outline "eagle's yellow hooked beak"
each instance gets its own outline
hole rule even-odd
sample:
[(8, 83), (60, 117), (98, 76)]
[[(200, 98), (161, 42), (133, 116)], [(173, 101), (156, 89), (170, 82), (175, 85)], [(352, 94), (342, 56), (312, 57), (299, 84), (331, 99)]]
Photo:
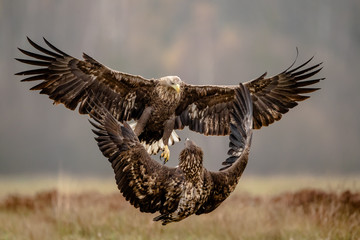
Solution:
[(173, 87), (176, 91), (178, 94), (180, 91), (180, 85), (178, 84), (174, 84), (170, 86)]

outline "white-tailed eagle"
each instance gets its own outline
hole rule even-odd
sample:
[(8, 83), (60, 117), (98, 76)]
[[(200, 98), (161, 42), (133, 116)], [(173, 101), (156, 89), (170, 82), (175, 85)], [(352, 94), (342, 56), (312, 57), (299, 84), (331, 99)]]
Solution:
[[(168, 146), (179, 140), (173, 129), (182, 129), (187, 125), (190, 130), (207, 135), (228, 135), (230, 131), (230, 117), (229, 113), (237, 86), (200, 86), (187, 84), (181, 81), (179, 77), (173, 76), (168, 76), (157, 79), (149, 79), (113, 70), (98, 62), (84, 53), (82, 61), (73, 57), (56, 48), (44, 38), (45, 42), (51, 50), (43, 48), (28, 38), (29, 43), (41, 54), (19, 49), (23, 53), (33, 59), (16, 59), (19, 61), (30, 65), (41, 66), (41, 68), (19, 72), (15, 75), (24, 75), (29, 76), (21, 81), (42, 81), (30, 90), (40, 90), (40, 94), (45, 94), (56, 103), (61, 103), (73, 111), (78, 105), (80, 114), (87, 114), (92, 102), (96, 99), (120, 122), (132, 120), (136, 120), (135, 132), (141, 142), (146, 145), (149, 153), (155, 154), (160, 150), (164, 150), (162, 155), (167, 162), (170, 153)], [(292, 68), (295, 62), (286, 70), (270, 78), (266, 78), (266, 73), (251, 81), (243, 84), (250, 92), (253, 104), (253, 128), (258, 129), (281, 119), (282, 115), (299, 102), (310, 97), (302, 95), (320, 89), (306, 87), (318, 82), (324, 78), (309, 79), (321, 70), (321, 63), (307, 67), (312, 58), (296, 68)]]
[(160, 213), (160, 215), (154, 218), (154, 221), (162, 221), (163, 225), (183, 219), (193, 214), (209, 213), (218, 207), (230, 194), (235, 188), (247, 164), (251, 144), (253, 120), (252, 111), (252, 102), (248, 89), (241, 84), (234, 91), (235, 97), (233, 108), (230, 112), (230, 130), (229, 157), (223, 162), (224, 168), (217, 172), (208, 171), (203, 166), (203, 153), (200, 147), (196, 146), (192, 141), (186, 140), (185, 147), (180, 154), (178, 167), (172, 168), (163, 165), (152, 159), (131, 128), (126, 122), (120, 123), (104, 108), (94, 108), (95, 115), (92, 116), (95, 121), (90, 121), (95, 128), (93, 132), (97, 135), (96, 140), (100, 149), (105, 157), (110, 161), (115, 174), (116, 184), (123, 195), (135, 208), (139, 208), (141, 212)]

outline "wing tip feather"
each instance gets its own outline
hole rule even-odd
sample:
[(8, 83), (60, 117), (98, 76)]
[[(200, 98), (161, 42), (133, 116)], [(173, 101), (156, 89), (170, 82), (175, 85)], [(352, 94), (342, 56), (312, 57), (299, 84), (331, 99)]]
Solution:
[(230, 156), (221, 164), (226, 166), (222, 168), (221, 167), (220, 171), (226, 170), (230, 167), (239, 159), (240, 159), (244, 152), (244, 149), (250, 147), (251, 141), (253, 121), (252, 112), (252, 102), (249, 90), (241, 83), (238, 88), (235, 89), (235, 99), (233, 103), (233, 110), (230, 115), (232, 121), (230, 125), (231, 132), (229, 138), (230, 143), (229, 144), (230, 148), (228, 152)]

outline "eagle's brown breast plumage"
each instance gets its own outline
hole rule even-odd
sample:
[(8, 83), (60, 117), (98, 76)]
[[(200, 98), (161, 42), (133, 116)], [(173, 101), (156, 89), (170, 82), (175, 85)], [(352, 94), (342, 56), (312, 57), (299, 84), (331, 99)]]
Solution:
[(226, 169), (216, 172), (206, 170), (203, 166), (203, 151), (191, 141), (187, 140), (185, 144), (185, 149), (179, 154), (179, 167), (173, 168), (162, 165), (151, 158), (131, 128), (127, 123), (120, 123), (105, 109), (93, 108), (95, 122), (91, 123), (96, 127), (94, 131), (98, 145), (104, 156), (108, 158), (114, 170), (117, 186), (127, 200), (142, 212), (157, 212), (161, 214), (153, 219), (157, 221), (161, 221), (164, 225), (172, 222), (179, 221), (193, 214), (199, 214), (211, 212), (225, 200), (235, 188), (242, 173), (247, 163), (252, 134), (252, 101), (247, 88), (240, 84), (239, 88), (235, 89), (235, 99), (230, 116), (231, 121), (230, 149), (228, 153), (230, 157), (223, 162)]

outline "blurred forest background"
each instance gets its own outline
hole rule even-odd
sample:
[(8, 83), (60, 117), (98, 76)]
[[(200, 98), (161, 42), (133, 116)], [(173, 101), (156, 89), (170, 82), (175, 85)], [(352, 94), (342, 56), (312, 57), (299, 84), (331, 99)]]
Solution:
[[(360, 0), (337, 1), (333, 0), (279, 0), (239, 1), (235, 0), (215, 1), (172, 1), (88, 0), (66, 1), (34, 0), (20, 1), (0, 0), (0, 175), (55, 174), (59, 172), (97, 176), (112, 176), (112, 169), (97, 147), (87, 117), (67, 109), (62, 105), (56, 106), (45, 96), (28, 90), (33, 84), (20, 82), (21, 78), (13, 73), (29, 69), (25, 65), (15, 61), (15, 57), (23, 57), (16, 48), (31, 49), (26, 36), (43, 45), (42, 36), (46, 38), (58, 48), (77, 58), (84, 52), (106, 65), (114, 69), (151, 78), (177, 74), (183, 81), (193, 84), (208, 84), (231, 85), (253, 79), (267, 71), (270, 76), (286, 69), (295, 59), (297, 46), (299, 50), (298, 65), (315, 54), (314, 63), (324, 62), (324, 68), (317, 76), (327, 78), (317, 85), (323, 89), (312, 94), (310, 98), (285, 115), (279, 122), (255, 132), (248, 166), (245, 173), (262, 174), (355, 174), (360, 172), (360, 81), (358, 73), (360, 65)], [(184, 139), (188, 136), (201, 146), (205, 153), (205, 166), (212, 170), (218, 169), (225, 158), (228, 146), (228, 137), (206, 137), (186, 130), (177, 132)], [(184, 144), (179, 143), (171, 148), (170, 166), (177, 166), (177, 157)]]

